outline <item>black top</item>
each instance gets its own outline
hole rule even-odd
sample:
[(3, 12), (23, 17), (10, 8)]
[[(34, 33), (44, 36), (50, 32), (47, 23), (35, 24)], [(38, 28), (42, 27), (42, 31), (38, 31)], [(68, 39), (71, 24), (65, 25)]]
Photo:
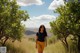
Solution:
[(44, 42), (47, 35), (44, 33), (38, 33), (35, 35), (39, 38), (37, 40), (41, 42)]

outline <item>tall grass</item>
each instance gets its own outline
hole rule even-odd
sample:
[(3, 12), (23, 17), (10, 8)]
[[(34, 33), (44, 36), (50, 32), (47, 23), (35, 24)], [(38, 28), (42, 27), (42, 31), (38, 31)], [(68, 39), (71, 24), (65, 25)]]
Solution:
[(6, 45), (7, 49), (7, 53), (35, 53), (36, 52), (35, 43), (31, 41), (29, 41), (27, 37), (23, 37), (25, 38), (22, 38), (21, 42), (17, 41), (13, 42), (10, 40), (7, 41)]
[(73, 39), (68, 38), (69, 49), (69, 53), (78, 53), (77, 42), (76, 40), (71, 40)]
[[(27, 38), (29, 37), (25, 37), (23, 38), (22, 38), (21, 42), (17, 41), (16, 41), (12, 43), (11, 40), (7, 40), (9, 41), (6, 43), (7, 50), (7, 53), (37, 53), (36, 49), (37, 50), (35, 47), (35, 43), (32, 38), (33, 37)], [(62, 42), (56, 39), (56, 37), (49, 37), (48, 40), (48, 44), (46, 48), (45, 46), (44, 53), (77, 53), (77, 46), (74, 41), (73, 41), (70, 39), (68, 39), (69, 48), (69, 52), (66, 51), (64, 46), (63, 46)], [(54, 38), (54, 39), (53, 40), (53, 38)], [(49, 43), (49, 41), (50, 41), (50, 42)]]
[[(57, 40), (56, 42), (55, 41), (56, 40), (57, 39), (49, 38), (51, 40), (47, 40), (50, 41), (54, 41), (50, 43), (52, 44), (50, 44), (46, 47), (44, 52), (47, 53), (78, 53), (76, 41), (70, 39), (70, 37), (68, 37), (67, 42), (68, 40), (69, 47), (69, 51), (66, 50), (61, 41)], [(54, 43), (55, 42), (55, 43), (54, 45)]]
[(56, 36), (51, 36), (47, 38), (48, 45), (49, 44), (56, 43), (58, 40)]
[(44, 52), (47, 53), (65, 53), (65, 49), (61, 42), (59, 41), (54, 44), (51, 44), (46, 47)]

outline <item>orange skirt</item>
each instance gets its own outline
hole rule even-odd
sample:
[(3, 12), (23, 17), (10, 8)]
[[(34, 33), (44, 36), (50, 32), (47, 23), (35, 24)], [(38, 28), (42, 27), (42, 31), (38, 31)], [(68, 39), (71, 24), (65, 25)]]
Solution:
[(37, 41), (37, 47), (38, 51), (43, 51), (45, 46), (45, 42), (43, 42)]

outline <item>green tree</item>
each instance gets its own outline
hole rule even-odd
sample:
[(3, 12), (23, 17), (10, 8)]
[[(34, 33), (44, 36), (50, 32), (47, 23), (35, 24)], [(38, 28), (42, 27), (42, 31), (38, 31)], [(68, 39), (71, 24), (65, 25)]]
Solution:
[[(57, 35), (57, 36), (59, 39), (64, 39), (64, 41), (66, 40), (65, 37), (67, 38), (69, 36), (69, 34), (72, 34), (74, 37), (76, 37), (76, 40), (78, 38), (77, 42), (78, 41), (78, 47), (77, 47), (79, 51), (80, 51), (80, 3), (76, 1), (76, 2), (68, 2), (68, 3), (65, 3), (65, 6), (62, 6), (55, 10), (57, 11), (57, 13), (59, 13), (59, 15), (58, 18), (56, 19), (57, 20), (50, 23), (54, 35)], [(74, 39), (73, 40), (74, 40)], [(77, 44), (77, 43), (76, 43)], [(80, 52), (79, 53), (80, 53)]]
[(76, 36), (77, 36), (78, 40), (78, 49), (79, 53), (80, 53), (80, 3), (79, 2), (76, 2), (69, 4), (69, 9), (71, 14), (70, 18), (71, 26), (70, 28), (73, 35)]
[(24, 28), (21, 23), (21, 21), (23, 21), (24, 19), (24, 21), (28, 19), (29, 17), (28, 13), (26, 11), (20, 10), (20, 6), (18, 6), (16, 0), (11, 0), (13, 1), (9, 0), (0, 0), (0, 41), (1, 39), (0, 43), (1, 41), (2, 45), (6, 45), (5, 44), (8, 39), (16, 40), (19, 40), (20, 41), (23, 35), (24, 29)]
[(67, 50), (68, 50), (69, 45), (68, 47), (67, 37), (69, 36), (70, 32), (69, 26), (70, 22), (68, 17), (69, 11), (68, 12), (68, 7), (65, 5), (66, 6), (62, 6), (56, 9), (56, 12), (60, 14), (55, 21), (51, 22), (50, 21), (50, 25), (52, 29), (53, 34), (56, 35), (59, 40), (61, 40), (61, 41)]
[(68, 52), (68, 48), (69, 46), (68, 45), (67, 38), (69, 35), (69, 30), (67, 26), (67, 24), (64, 20), (64, 17), (59, 17), (56, 21), (50, 22), (51, 29), (54, 35), (56, 35), (58, 39), (62, 42), (65, 48), (65, 50), (66, 48)]

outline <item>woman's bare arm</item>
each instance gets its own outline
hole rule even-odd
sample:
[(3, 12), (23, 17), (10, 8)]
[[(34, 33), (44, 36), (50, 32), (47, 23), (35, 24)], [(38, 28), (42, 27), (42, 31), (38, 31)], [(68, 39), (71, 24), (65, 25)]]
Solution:
[(45, 44), (47, 47), (47, 36), (45, 39)]
[(37, 47), (37, 41), (38, 37), (36, 35), (36, 49)]

